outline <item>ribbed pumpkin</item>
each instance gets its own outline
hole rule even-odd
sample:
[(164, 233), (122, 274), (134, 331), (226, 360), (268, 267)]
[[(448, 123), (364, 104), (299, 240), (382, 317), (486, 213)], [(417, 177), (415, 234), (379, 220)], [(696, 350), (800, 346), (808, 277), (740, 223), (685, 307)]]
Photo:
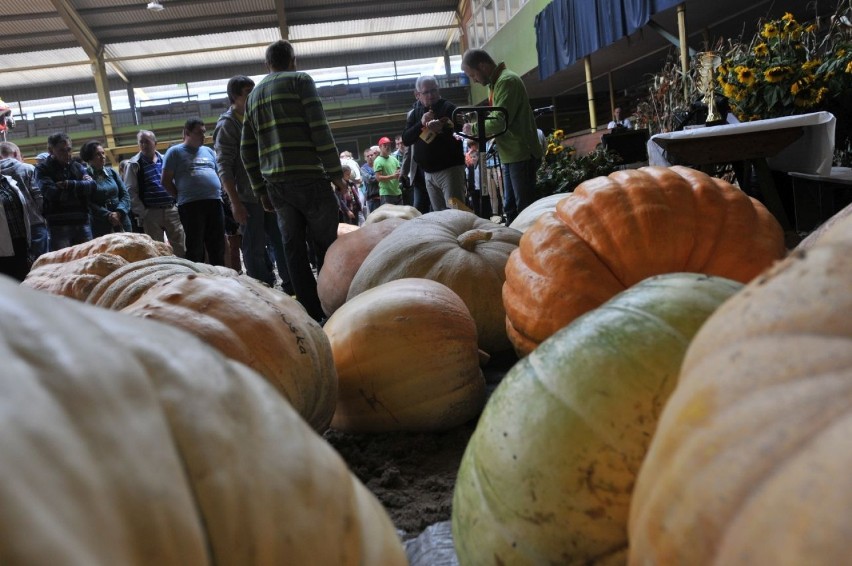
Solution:
[(167, 244), (155, 241), (146, 234), (130, 232), (123, 232), (104, 235), (87, 242), (43, 254), (33, 263), (33, 268), (37, 268), (47, 264), (63, 263), (83, 257), (100, 253), (109, 253), (123, 257), (128, 262), (135, 262), (147, 258), (173, 255), (171, 247)]
[(852, 216), (847, 216), (833, 225), (808, 251), (796, 251), (725, 304), (703, 326), (687, 352), (678, 387), (667, 404), (638, 479), (630, 515), (631, 564), (734, 565), (781, 564), (815, 566), (849, 564), (852, 533), (852, 343)]
[(92, 289), (86, 301), (95, 305), (114, 310), (121, 310), (134, 302), (152, 286), (158, 282), (175, 276), (196, 273), (202, 273), (236, 277), (239, 273), (229, 268), (193, 262), (176, 256), (168, 256), (141, 260), (127, 265), (116, 270), (104, 278)]
[(435, 431), (448, 429), (468, 421), (480, 412), (485, 401), (485, 381), (479, 366), (476, 327), (465, 305), (455, 293), (445, 286), (430, 280), (410, 278), (392, 281), (366, 291), (345, 304), (329, 318), (324, 327), (329, 338), (339, 378), (339, 396), (331, 428), (352, 432), (404, 431)]
[(368, 214), (364, 224), (371, 224), (381, 222), (390, 218), (398, 218), (403, 220), (407, 220), (421, 216), (420, 211), (412, 206), (404, 205), (384, 204)]
[(322, 269), (317, 277), (317, 291), (323, 310), (329, 317), (346, 301), (351, 282), (365, 258), (380, 241), (404, 221), (400, 218), (389, 218), (383, 221), (365, 225), (356, 231), (339, 236), (327, 251)]
[(59, 263), (43, 263), (31, 270), (20, 285), (54, 294), (64, 296), (81, 301), (85, 301), (94, 288), (105, 277), (124, 266), (128, 265), (127, 261), (120, 256), (109, 253), (98, 253)]
[(557, 203), (569, 195), (566, 193), (560, 193), (546, 196), (535, 201), (520, 212), (510, 225), (510, 227), (523, 233), (532, 226), (539, 216), (545, 213), (554, 211)]
[(633, 484), (666, 399), (675, 386), (677, 373), (690, 340), (708, 316), (742, 286), (732, 280), (693, 274), (668, 274), (643, 281), (562, 329), (510, 369), (490, 398), (462, 458), (454, 495), (452, 518), (454, 542), (461, 564), (613, 564), (625, 561), (627, 545), (627, 520)]
[(526, 355), (542, 341), (580, 315), (598, 306), (617, 293), (650, 276), (672, 272), (699, 272), (747, 282), (786, 254), (783, 233), (778, 222), (762, 204), (726, 182), (685, 167), (647, 167), (636, 170), (625, 170), (584, 182), (568, 197), (560, 201), (554, 213), (545, 213), (525, 232), (519, 248), (508, 261), (503, 296), (508, 334), (519, 355)]
[(367, 290), (386, 282), (409, 277), (430, 279), (444, 284), (461, 297), (476, 322), (480, 349), (491, 355), (511, 348), (505, 330), (505, 313), (501, 303), (501, 292), (508, 255), (517, 248), (521, 233), (480, 218), (471, 213), (455, 210), (446, 210), (431, 213), (406, 221), (377, 244), (364, 261), (352, 281), (348, 295), (349, 300)]
[(192, 333), (230, 358), (242, 362), (262, 375), (287, 398), (299, 414), (315, 429), (321, 431), (326, 429), (333, 415), (337, 396), (337, 379), (330, 345), (320, 326), (309, 316), (301, 305), (289, 296), (247, 277), (231, 277), (194, 273), (167, 278), (152, 286), (121, 312), (167, 323)]
[(242, 364), (228, 360), (193, 336), (167, 326), (21, 288), (0, 275), (0, 398), (2, 405), (0, 436), (0, 564), (78, 564), (175, 566), (317, 564), (406, 564), (404, 550), (388, 517), (376, 499), (348, 471), (345, 463), (262, 378)]

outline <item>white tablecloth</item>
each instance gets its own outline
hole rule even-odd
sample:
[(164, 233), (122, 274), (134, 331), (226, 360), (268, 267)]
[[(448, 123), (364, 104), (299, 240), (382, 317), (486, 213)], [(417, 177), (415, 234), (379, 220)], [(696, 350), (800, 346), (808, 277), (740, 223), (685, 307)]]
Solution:
[(803, 135), (775, 156), (767, 160), (770, 168), (778, 171), (803, 173), (829, 176), (832, 167), (836, 118), (829, 112), (815, 113), (742, 123), (699, 128), (655, 135), (650, 138), (647, 145), (650, 165), (670, 165), (661, 146), (656, 143), (657, 139), (692, 139), (771, 130), (799, 126), (804, 128)]

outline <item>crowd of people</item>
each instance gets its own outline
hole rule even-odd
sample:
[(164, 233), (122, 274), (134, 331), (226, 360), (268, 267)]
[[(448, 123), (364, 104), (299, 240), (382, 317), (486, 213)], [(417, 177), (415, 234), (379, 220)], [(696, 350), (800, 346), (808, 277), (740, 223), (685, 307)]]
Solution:
[[(140, 130), (137, 134), (138, 152), (115, 170), (107, 164), (109, 154), (100, 140), (84, 142), (75, 159), (70, 137), (60, 131), (47, 138), (47, 152), (38, 156), (36, 166), (25, 163), (16, 145), (8, 141), (0, 145), (0, 272), (22, 280), (34, 260), (43, 253), (78, 244), (108, 233), (136, 231), (169, 243), (177, 256), (214, 265), (228, 265), (272, 286), (278, 273), (282, 290), (295, 296), (316, 321), (324, 321), (315, 280), (341, 223), (360, 225), (381, 205), (412, 205), (422, 213), (450, 208), (472, 209), (486, 217), (501, 216), (507, 224), (534, 199), (535, 167), (542, 155), (527, 94), (519, 77), (493, 61), (485, 51), (474, 49), (464, 54), (461, 68), (472, 80), (488, 87), (492, 105), (508, 108), (506, 132), (481, 155), (474, 126), (456, 116), (456, 105), (442, 98), (435, 76), (420, 76), (415, 85), (414, 102), (400, 135), (382, 137), (364, 151), (361, 165), (348, 150), (339, 153), (312, 77), (297, 70), (293, 45), (283, 39), (268, 46), (264, 59), (269, 73), (257, 84), (247, 76), (233, 76), (226, 87), (230, 106), (217, 120), (212, 135), (212, 147), (205, 145), (207, 126), (199, 117), (185, 121), (182, 141), (160, 153), (154, 131)], [(487, 180), (482, 192), (480, 178)]]

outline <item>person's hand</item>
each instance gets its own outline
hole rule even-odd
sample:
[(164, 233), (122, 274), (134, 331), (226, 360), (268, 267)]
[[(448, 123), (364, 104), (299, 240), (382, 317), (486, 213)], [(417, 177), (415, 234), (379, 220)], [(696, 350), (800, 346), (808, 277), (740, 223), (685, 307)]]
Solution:
[(429, 122), (435, 120), (435, 116), (434, 111), (430, 110), (425, 113), (424, 114), (421, 120), (422, 125), (427, 126), (428, 126)]
[(266, 212), (276, 212), (267, 193), (260, 196), (260, 200), (263, 207)]
[(442, 132), (444, 125), (444, 121), (435, 119), (428, 122), (427, 127), (431, 132), (438, 133)]
[(350, 219), (354, 219), (355, 217), (354, 213), (350, 210), (351, 211), (347, 211), (348, 216)]
[(59, 181), (58, 180), (55, 184), (57, 188), (61, 189), (65, 189), (67, 185), (67, 182), (63, 180)]
[(119, 226), (121, 223), (121, 217), (119, 213), (117, 212), (111, 212), (108, 216), (108, 220), (112, 226)]
[(346, 183), (343, 179), (342, 177), (340, 177), (332, 179), (332, 183), (342, 192), (346, 191), (348, 187)]
[(231, 199), (231, 210), (235, 221), (242, 225), (247, 224), (247, 220), (249, 216), (246, 208), (242, 202), (237, 199)]

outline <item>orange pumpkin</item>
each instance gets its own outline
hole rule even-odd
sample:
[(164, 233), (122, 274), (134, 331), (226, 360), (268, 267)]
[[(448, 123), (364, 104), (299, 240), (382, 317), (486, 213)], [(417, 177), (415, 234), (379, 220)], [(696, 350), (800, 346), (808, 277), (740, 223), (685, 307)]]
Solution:
[(720, 276), (746, 283), (786, 254), (783, 232), (778, 222), (764, 206), (727, 182), (685, 167), (647, 167), (636, 170), (620, 171), (584, 182), (570, 195), (558, 203), (554, 212), (544, 214), (524, 233), (518, 250), (512, 253), (507, 264), (503, 295), (508, 335), (519, 355), (526, 355), (540, 343), (579, 316), (600, 305), (616, 294), (650, 276), (672, 272), (693, 272)]
[(339, 236), (329, 248), (326, 254), (322, 269), (317, 278), (317, 291), (324, 313), (329, 316), (345, 303), (351, 282), (366, 257), (379, 242), (405, 220), (401, 218), (388, 218), (383, 221), (365, 225), (360, 229)]

